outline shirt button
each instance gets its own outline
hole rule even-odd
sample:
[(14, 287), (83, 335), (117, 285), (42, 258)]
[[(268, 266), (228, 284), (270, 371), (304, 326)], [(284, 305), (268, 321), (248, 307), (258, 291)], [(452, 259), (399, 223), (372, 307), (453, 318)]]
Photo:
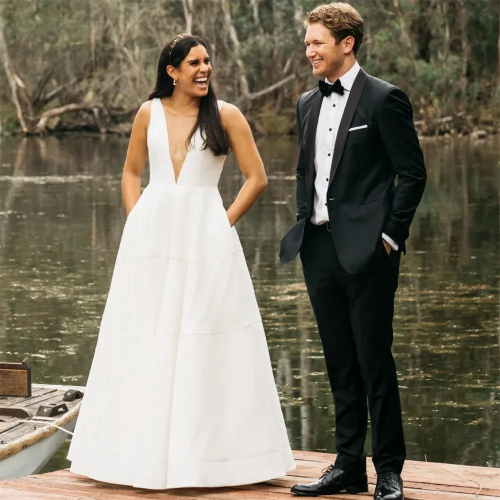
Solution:
[(327, 177), (326, 179), (327, 183), (329, 179)]
[(332, 131), (332, 128), (330, 128), (329, 131)]
[(325, 203), (325, 206), (327, 206), (327, 203)]
[(336, 107), (336, 104), (333, 104), (333, 107)]
[(329, 154), (328, 152), (328, 156), (331, 156), (330, 152)]

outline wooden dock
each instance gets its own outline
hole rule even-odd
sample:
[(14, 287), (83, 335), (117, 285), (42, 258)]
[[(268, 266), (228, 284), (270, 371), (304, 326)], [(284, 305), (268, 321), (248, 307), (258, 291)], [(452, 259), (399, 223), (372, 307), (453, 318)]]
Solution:
[[(5, 500), (75, 500), (94, 499), (103, 500), (164, 499), (173, 500), (177, 499), (202, 498), (210, 500), (231, 500), (252, 499), (271, 500), (275, 499), (298, 498), (290, 494), (290, 487), (296, 483), (310, 481), (320, 476), (323, 469), (334, 461), (335, 455), (312, 452), (294, 451), (298, 468), (287, 476), (263, 483), (252, 485), (228, 488), (161, 490), (147, 490), (98, 482), (64, 470), (0, 482), (0, 499)], [(500, 469), (424, 462), (407, 461), (403, 474), (405, 486), (405, 499), (412, 500), (500, 500)], [(369, 461), (368, 470), (370, 489), (369, 493), (356, 495), (340, 494), (330, 497), (337, 499), (372, 499), (376, 480), (374, 468)]]

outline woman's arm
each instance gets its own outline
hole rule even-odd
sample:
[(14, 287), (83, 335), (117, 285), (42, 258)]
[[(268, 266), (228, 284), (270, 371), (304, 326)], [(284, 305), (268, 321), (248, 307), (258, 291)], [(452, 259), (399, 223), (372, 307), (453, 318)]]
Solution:
[(252, 206), (267, 186), (267, 179), (263, 163), (257, 148), (249, 124), (239, 109), (235, 106), (226, 102), (221, 111), (221, 119), (223, 127), (228, 137), (230, 146), (235, 156), (238, 165), (246, 180), (238, 195), (233, 203), (227, 211), (227, 215), (231, 225), (232, 226), (241, 219), (244, 215)]
[(149, 124), (151, 105), (151, 101), (147, 101), (142, 105), (137, 114), (134, 121), (126, 158), (122, 178), (122, 196), (127, 216), (135, 205), (140, 197), (141, 193), (141, 175), (148, 156), (147, 141), (147, 131)]

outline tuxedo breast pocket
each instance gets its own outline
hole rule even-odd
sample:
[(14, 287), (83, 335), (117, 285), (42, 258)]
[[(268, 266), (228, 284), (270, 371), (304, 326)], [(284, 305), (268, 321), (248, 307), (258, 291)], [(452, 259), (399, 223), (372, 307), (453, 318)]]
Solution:
[(356, 142), (360, 140), (366, 140), (371, 138), (373, 134), (373, 130), (371, 125), (360, 125), (351, 127), (348, 131), (347, 140), (351, 142)]

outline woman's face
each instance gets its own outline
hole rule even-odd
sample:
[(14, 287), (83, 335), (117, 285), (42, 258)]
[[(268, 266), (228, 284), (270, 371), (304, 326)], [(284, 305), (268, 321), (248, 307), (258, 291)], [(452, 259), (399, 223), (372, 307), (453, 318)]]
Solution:
[(190, 51), (179, 67), (175, 69), (172, 65), (167, 66), (167, 72), (176, 82), (175, 90), (180, 90), (194, 97), (202, 97), (207, 95), (212, 71), (210, 60), (206, 48), (202, 45), (193, 46)]

